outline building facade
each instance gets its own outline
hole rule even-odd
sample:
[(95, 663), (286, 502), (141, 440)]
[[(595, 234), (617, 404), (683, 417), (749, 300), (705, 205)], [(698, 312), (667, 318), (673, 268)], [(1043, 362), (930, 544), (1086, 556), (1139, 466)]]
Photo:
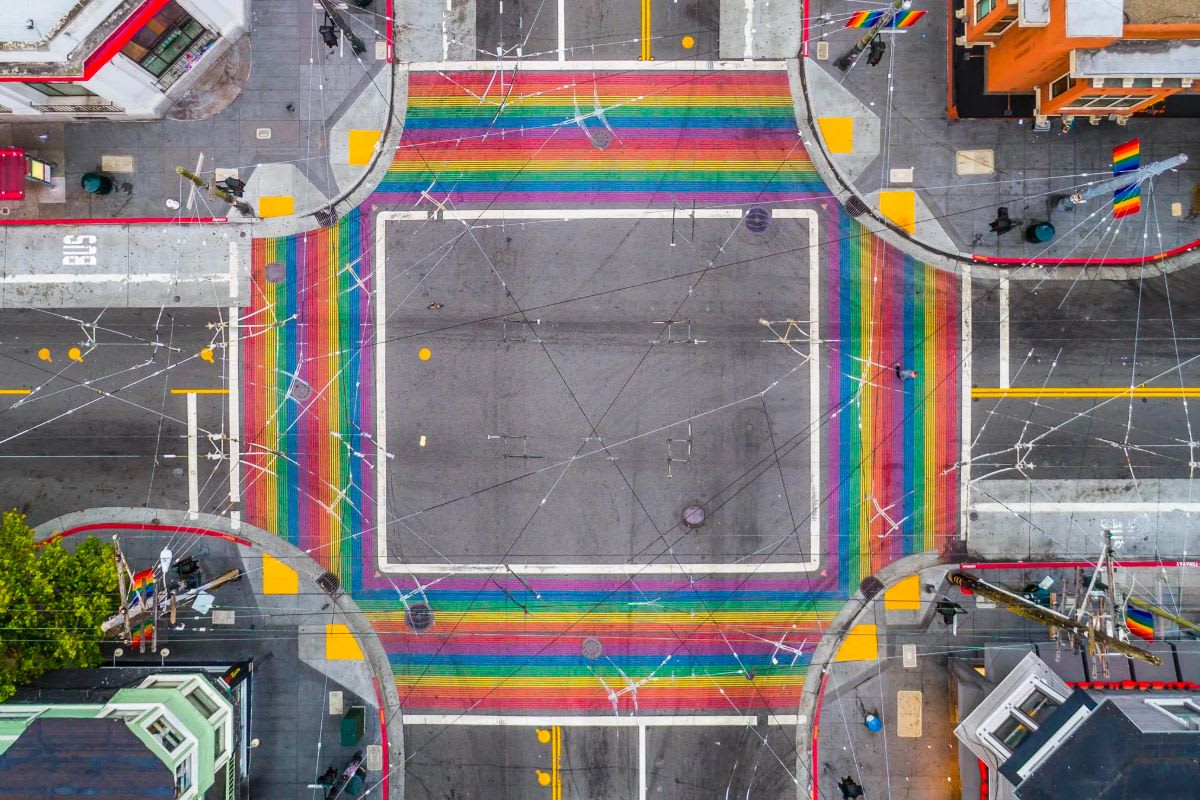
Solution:
[[(160, 771), (175, 799), (188, 800), (204, 797), (220, 775), (224, 780), (223, 796), (232, 797), (236, 773), (234, 753), (234, 709), (229, 698), (202, 675), (171, 673), (148, 676), (137, 688), (117, 690), (104, 704), (47, 704), (7, 703), (0, 706), (0, 786), (16, 789), (25, 778), (19, 771), (29, 765), (43, 773), (51, 765), (45, 759), (73, 757), (72, 765), (88, 763), (88, 739), (97, 744), (102, 740), (84, 735), (70, 737), (77, 752), (67, 754), (62, 746), (46, 747), (55, 738), (39, 729), (49, 722), (69, 733), (65, 721), (80, 723), (80, 730), (99, 721), (120, 722), (143, 745), (141, 767), (135, 771), (144, 777)], [(76, 768), (69, 774), (59, 774), (52, 778), (75, 792), (73, 796), (99, 796), (105, 786), (92, 786), (87, 782), (97, 780), (112, 782), (113, 775), (92, 777), (87, 769)], [(119, 760), (115, 752), (111, 758), (115, 769)], [(39, 755), (39, 749), (53, 750)]]
[(1133, 113), (1147, 109), (1175, 94), (1200, 91), (1200, 5), (1193, 0), (998, 0), (967, 0), (955, 11), (966, 32), (955, 41), (958, 46), (984, 48), (987, 93), (1034, 95), (1038, 121), (1053, 117), (1125, 120)]
[(0, 20), (0, 119), (48, 118), (53, 120), (158, 118), (197, 81), (248, 28), (248, 0), (39, 0), (33, 3), (3, 3)]

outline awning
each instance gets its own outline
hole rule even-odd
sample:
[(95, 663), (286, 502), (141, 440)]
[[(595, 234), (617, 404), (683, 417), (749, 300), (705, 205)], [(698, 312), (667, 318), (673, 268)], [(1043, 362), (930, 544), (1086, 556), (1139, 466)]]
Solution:
[(26, 162), (24, 150), (8, 147), (10, 148), (0, 148), (0, 200), (23, 200), (25, 196), (24, 184), (26, 172)]

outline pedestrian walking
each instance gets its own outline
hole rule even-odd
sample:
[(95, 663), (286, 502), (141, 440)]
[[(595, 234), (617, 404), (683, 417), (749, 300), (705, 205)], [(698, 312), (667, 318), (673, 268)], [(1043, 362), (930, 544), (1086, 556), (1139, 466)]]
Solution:
[(945, 596), (935, 604), (935, 610), (942, 618), (945, 625), (952, 627), (952, 634), (957, 636), (957, 616), (968, 612), (959, 604), (950, 600)]
[(1002, 235), (1010, 231), (1019, 225), (1021, 221), (1016, 221), (1012, 220), (1007, 207), (998, 207), (996, 219), (991, 222), (989, 226), (992, 231), (998, 235)]
[(843, 800), (849, 800), (852, 798), (859, 798), (864, 796), (863, 788), (851, 776), (847, 776), (839, 781), (838, 787), (841, 792)]
[(893, 368), (897, 378), (899, 381), (903, 382), (907, 380), (915, 380), (919, 374), (916, 370), (909, 370), (903, 369), (901, 362), (896, 362)]
[(869, 66), (876, 66), (881, 62), (886, 50), (886, 43), (881, 39), (877, 37), (872, 39), (868, 52), (868, 57), (867, 61)]

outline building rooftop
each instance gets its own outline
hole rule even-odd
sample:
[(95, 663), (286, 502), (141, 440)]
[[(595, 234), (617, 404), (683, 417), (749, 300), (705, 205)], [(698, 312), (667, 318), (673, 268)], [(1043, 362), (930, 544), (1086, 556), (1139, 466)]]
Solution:
[[(16, 741), (0, 754), (0, 800), (48, 800), (70, 796), (88, 797), (92, 800), (125, 800), (130, 797), (171, 799), (175, 797), (174, 777), (163, 762), (120, 719), (40, 718), (31, 723)], [(70, 776), (69, 795), (65, 793), (64, 776)]]
[(1124, 14), (1129, 24), (1173, 24), (1200, 23), (1200, 7), (1195, 0), (1124, 0)]
[(1200, 41), (1182, 40), (1143, 40), (1116, 42), (1102, 49), (1076, 50), (1073, 54), (1073, 75), (1084, 78), (1113, 76), (1144, 77), (1190, 77), (1200, 74)]
[(1124, 11), (1121, 0), (1066, 0), (1065, 29), (1067, 37), (1121, 37), (1124, 25)]

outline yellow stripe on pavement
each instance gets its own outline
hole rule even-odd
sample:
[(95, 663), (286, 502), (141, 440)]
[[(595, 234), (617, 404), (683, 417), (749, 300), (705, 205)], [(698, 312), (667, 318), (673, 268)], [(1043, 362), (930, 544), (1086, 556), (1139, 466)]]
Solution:
[(31, 394), (31, 389), (0, 389), (0, 395), (27, 395)]
[(975, 387), (971, 390), (972, 399), (1108, 399), (1124, 397), (1153, 398), (1179, 398), (1200, 397), (1200, 387), (1155, 387), (1140, 386), (1136, 387), (1036, 387), (1023, 388)]
[(642, 0), (641, 7), (641, 32), (642, 36), (641, 45), (641, 60), (652, 60), (651, 51), (651, 0)]
[(170, 390), (172, 395), (203, 394), (208, 395), (229, 394), (229, 388), (174, 388)]

